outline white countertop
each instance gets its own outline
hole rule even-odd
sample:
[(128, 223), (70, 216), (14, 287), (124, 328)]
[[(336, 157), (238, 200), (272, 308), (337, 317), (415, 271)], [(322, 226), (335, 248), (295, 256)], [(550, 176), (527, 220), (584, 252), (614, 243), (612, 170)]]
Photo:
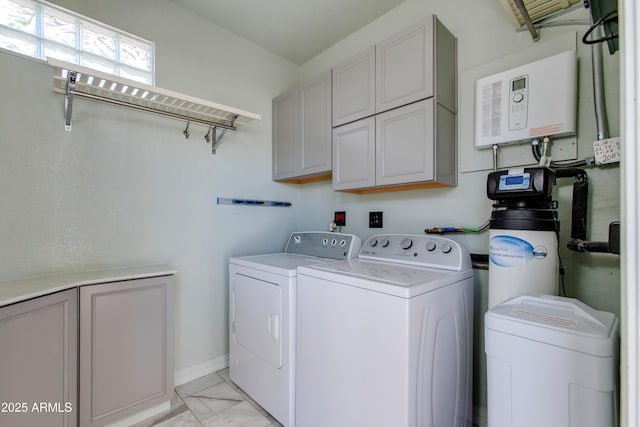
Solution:
[(33, 298), (81, 286), (102, 283), (161, 276), (176, 274), (180, 271), (167, 265), (151, 265), (134, 267), (107, 269), (66, 274), (43, 276), (4, 281), (0, 281), (0, 307)]

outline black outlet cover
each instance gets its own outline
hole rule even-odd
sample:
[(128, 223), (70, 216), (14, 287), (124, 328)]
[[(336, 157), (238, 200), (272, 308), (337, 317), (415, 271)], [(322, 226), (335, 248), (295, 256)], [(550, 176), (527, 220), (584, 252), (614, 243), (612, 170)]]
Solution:
[(383, 212), (369, 212), (369, 228), (383, 228)]

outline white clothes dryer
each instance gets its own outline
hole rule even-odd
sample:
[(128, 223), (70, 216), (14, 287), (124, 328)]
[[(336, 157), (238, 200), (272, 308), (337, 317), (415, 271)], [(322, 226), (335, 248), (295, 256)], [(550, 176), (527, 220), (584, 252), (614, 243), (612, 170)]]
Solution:
[(306, 427), (454, 427), (471, 426), (473, 277), (470, 256), (465, 248), (451, 239), (419, 235), (380, 235), (369, 238), (363, 245), (358, 258), (298, 268), (296, 331), (296, 425)]
[(230, 258), (229, 262), (230, 368), (230, 379), (275, 418), (286, 427), (295, 426), (294, 406), (295, 386), (295, 331), (296, 267), (352, 258), (357, 255), (361, 245), (360, 237), (349, 234), (322, 232), (293, 232), (289, 238), (283, 253)]

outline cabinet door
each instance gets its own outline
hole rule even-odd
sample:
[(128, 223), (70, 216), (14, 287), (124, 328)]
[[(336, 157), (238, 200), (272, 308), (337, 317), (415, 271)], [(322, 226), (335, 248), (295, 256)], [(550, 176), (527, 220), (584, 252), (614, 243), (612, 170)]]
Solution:
[(333, 123), (334, 127), (366, 117), (375, 113), (375, 48), (371, 47), (365, 51), (334, 67), (332, 71), (333, 75)]
[(6, 406), (0, 414), (0, 425), (10, 427), (31, 427), (36, 426), (59, 427), (72, 427), (77, 425), (77, 315), (77, 289), (72, 289), (0, 308), (0, 402)]
[(298, 87), (272, 100), (272, 147), (273, 179), (276, 180), (295, 176), (301, 169), (299, 142), (299, 100)]
[(434, 36), (434, 18), (430, 18), (376, 45), (376, 113), (381, 112), (435, 95), (433, 83), (434, 75), (433, 48)]
[(429, 181), (434, 181), (434, 112), (433, 97), (429, 99), (383, 113), (376, 116), (376, 186)]
[(329, 71), (319, 77), (304, 84), (300, 87), (300, 122), (301, 144), (301, 176), (323, 172), (331, 171), (331, 72)]
[(170, 400), (173, 390), (173, 311), (172, 307), (173, 285), (172, 275), (80, 287), (80, 426), (101, 426)]
[(334, 190), (352, 189), (370, 187), (375, 185), (375, 119), (371, 117), (333, 129), (333, 186)]

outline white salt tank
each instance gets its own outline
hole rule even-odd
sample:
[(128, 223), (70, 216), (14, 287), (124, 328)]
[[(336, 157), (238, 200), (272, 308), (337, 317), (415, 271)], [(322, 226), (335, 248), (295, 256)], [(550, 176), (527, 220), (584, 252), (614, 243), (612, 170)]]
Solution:
[(617, 427), (618, 397), (618, 319), (614, 314), (596, 310), (575, 299), (538, 294), (515, 297), (492, 308), (485, 315), (485, 349), (487, 356), (488, 398), (488, 427)]

